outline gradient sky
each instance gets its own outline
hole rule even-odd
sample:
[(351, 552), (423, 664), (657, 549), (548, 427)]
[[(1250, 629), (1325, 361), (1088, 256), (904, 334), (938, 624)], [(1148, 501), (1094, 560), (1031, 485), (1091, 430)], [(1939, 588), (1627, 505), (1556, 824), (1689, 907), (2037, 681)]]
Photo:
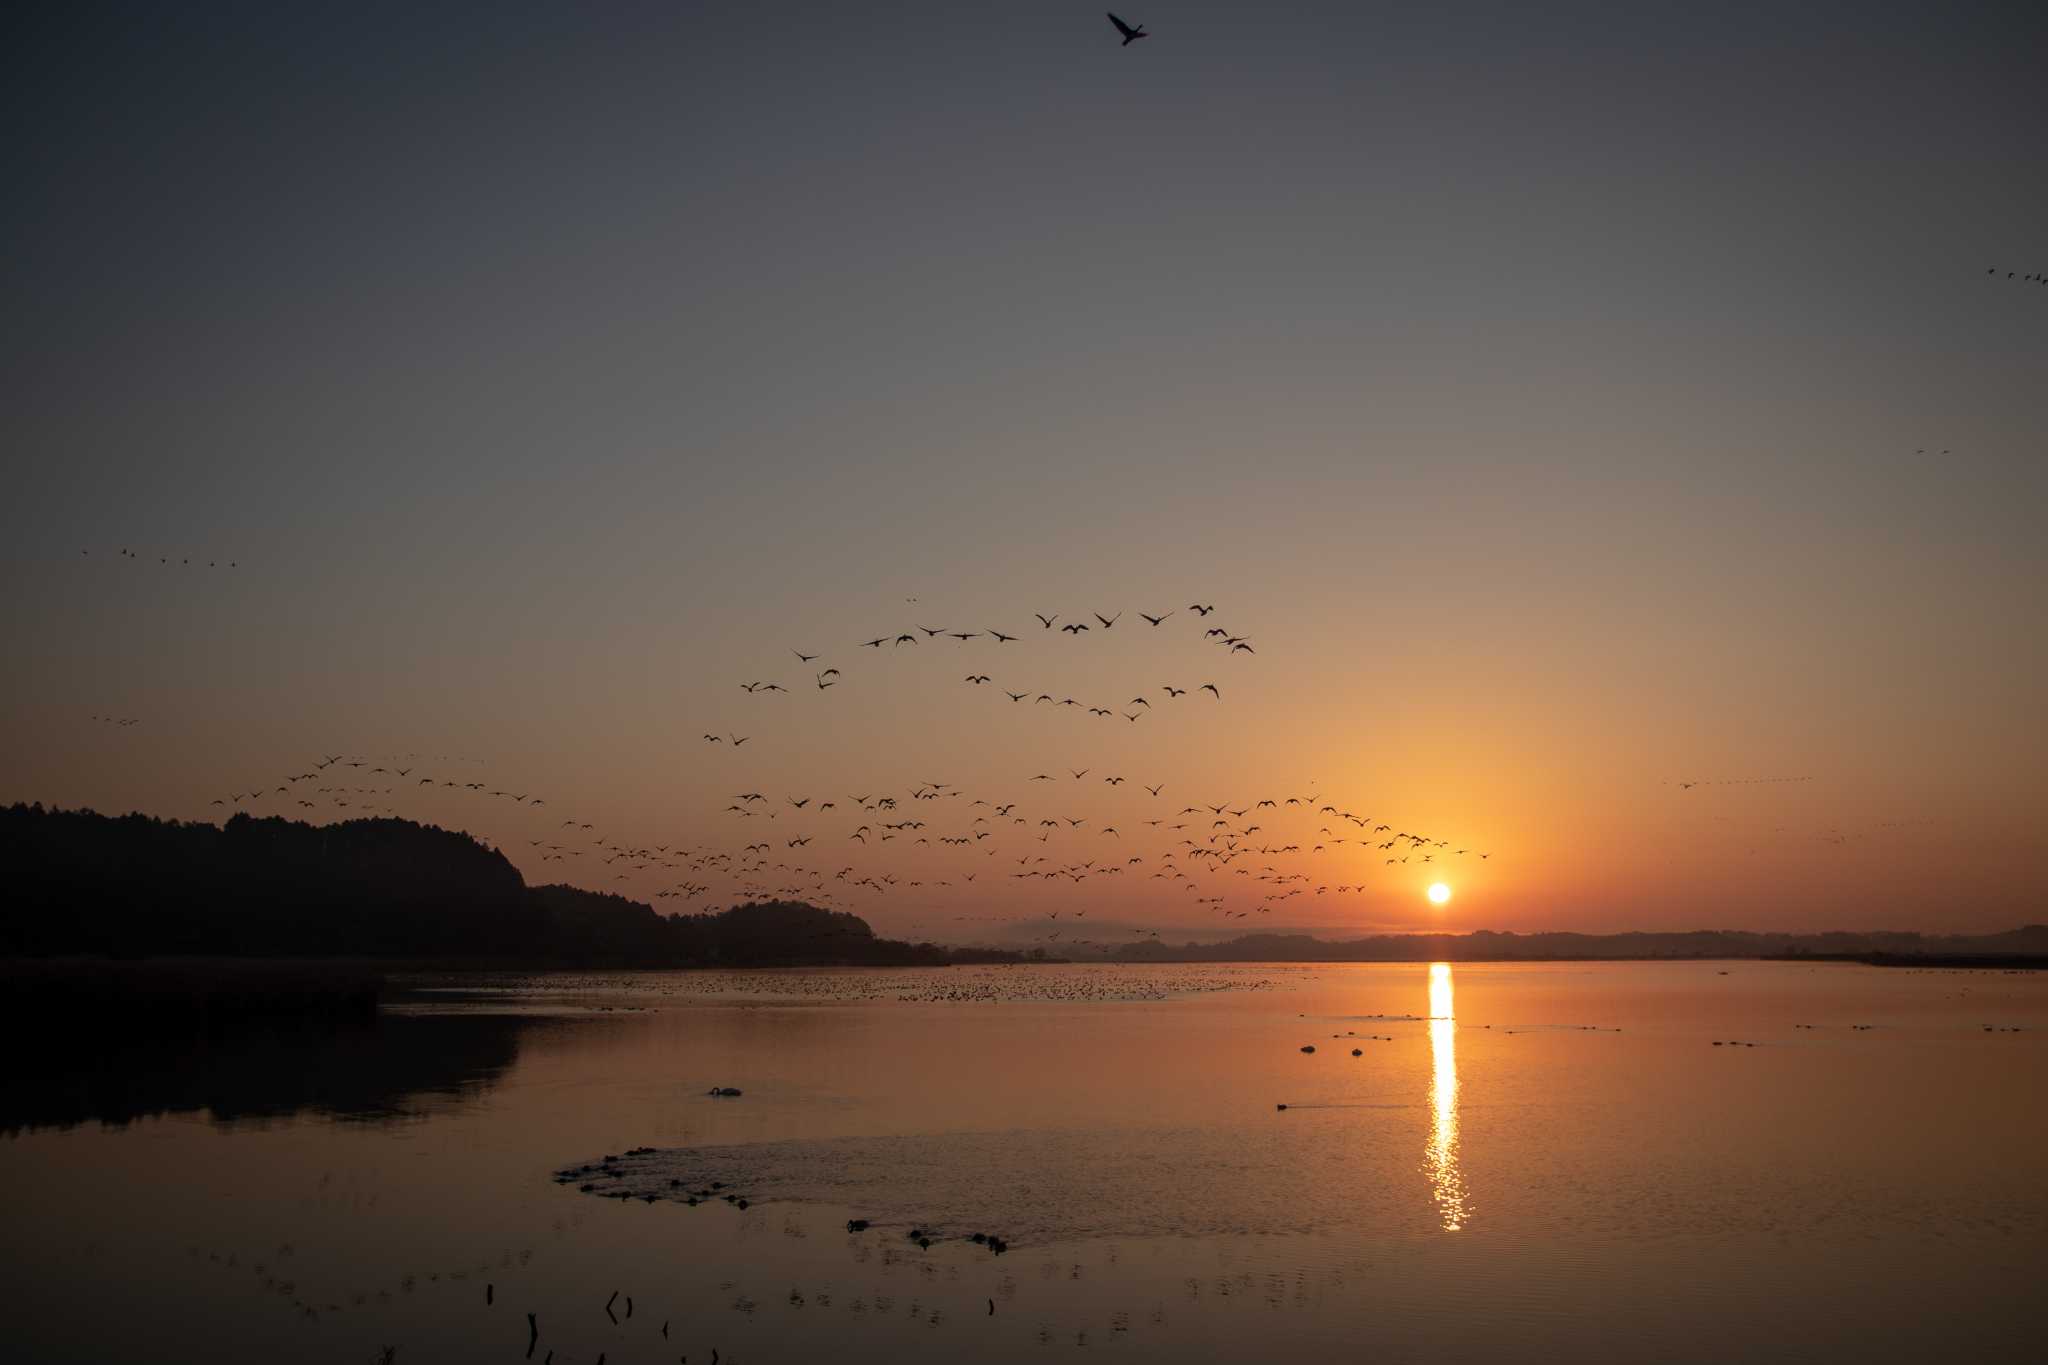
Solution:
[[(1285, 864), (1355, 893), (1299, 898), (1242, 927), (2000, 929), (2043, 916), (2048, 445), (2048, 287), (2003, 276), (2048, 272), (2046, 12), (2033, 5), (1131, 5), (1154, 36), (1124, 49), (1098, 7), (1055, 5), (360, 5), (35, 6), (5, 19), (0, 280), (7, 497), (0, 504), (0, 798), (217, 819), (213, 800), (335, 753), (427, 756), (422, 771), (547, 795), (545, 813), (445, 791), (393, 794), (394, 810), (491, 837), (536, 881), (562, 875), (527, 844), (574, 816), (624, 841), (738, 848), (771, 830), (721, 814), (735, 793), (904, 796), (921, 780), (1128, 828), (1162, 804), (1309, 795), (1494, 856), (1453, 866), (1447, 912), (1421, 899), (1433, 873), (1344, 849)], [(845, 803), (828, 817), (779, 816), (772, 836), (813, 835), (812, 865), (965, 883), (844, 900), (884, 930), (956, 936), (1065, 904), (1126, 925), (1214, 929), (1186, 892), (1128, 877), (1053, 888), (990, 875), (1034, 848), (852, 851)], [(1135, 724), (1007, 703), (996, 686), (1113, 702), (1214, 681)], [(856, 642), (917, 623), (1024, 636), (869, 652)], [(1030, 614), (1123, 609), (1114, 633), (1044, 634)], [(1025, 778), (1071, 765), (1132, 780), (1041, 795)], [(647, 897), (676, 879), (577, 867), (581, 883)], [(1198, 634), (1209, 623), (1252, 638), (1257, 655), (1226, 657)], [(1150, 630), (1134, 616), (1201, 601), (1219, 612)], [(792, 647), (846, 672), (822, 695)], [(1055, 860), (1097, 857), (1110, 840), (1063, 836)], [(1785, 776), (1802, 783), (1678, 788), (1676, 782)]]

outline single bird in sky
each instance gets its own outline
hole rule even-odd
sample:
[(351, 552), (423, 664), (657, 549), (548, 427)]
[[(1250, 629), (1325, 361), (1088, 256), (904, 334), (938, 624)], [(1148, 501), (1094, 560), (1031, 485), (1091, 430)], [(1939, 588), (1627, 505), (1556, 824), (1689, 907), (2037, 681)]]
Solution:
[(1122, 47), (1132, 42), (1151, 35), (1146, 33), (1142, 24), (1135, 26), (1129, 25), (1113, 13), (1108, 13), (1108, 18), (1122, 36)]

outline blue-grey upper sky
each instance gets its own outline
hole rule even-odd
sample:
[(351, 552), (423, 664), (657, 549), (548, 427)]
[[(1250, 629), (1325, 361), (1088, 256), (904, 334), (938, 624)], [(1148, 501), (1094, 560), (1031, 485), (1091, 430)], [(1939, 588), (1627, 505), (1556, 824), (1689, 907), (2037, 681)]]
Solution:
[[(2048, 15), (2039, 5), (1130, 4), (1153, 36), (1123, 48), (1100, 8), (1063, 5), (361, 5), (17, 6), (4, 21), (0, 304), (7, 491), (1, 510), (0, 796), (204, 816), (218, 792), (323, 748), (478, 753), (628, 832), (740, 842), (715, 816), (735, 783), (925, 779), (935, 763), (993, 795), (1068, 738), (990, 719), (949, 658), (776, 729), (733, 686), (818, 645), (840, 662), (916, 606), (1007, 630), (1035, 611), (1220, 603), (1262, 651), (1208, 731), (1119, 734), (1118, 760), (1219, 793), (1326, 778), (1507, 850), (1457, 903), (1499, 926), (1686, 923), (2003, 927), (2041, 904), (2040, 584), (2048, 580), (2048, 284), (2048, 179), (2040, 170)], [(1032, 686), (1166, 682), (1142, 657), (1052, 655)], [(1667, 781), (1812, 775), (1792, 793), (1672, 808)], [(1421, 922), (1406, 881), (1323, 914), (1329, 924)], [(709, 766), (701, 732), (752, 729), (766, 770)], [(236, 562), (211, 578), (130, 572), (121, 551)], [(110, 710), (146, 722), (110, 737), (80, 719)]]

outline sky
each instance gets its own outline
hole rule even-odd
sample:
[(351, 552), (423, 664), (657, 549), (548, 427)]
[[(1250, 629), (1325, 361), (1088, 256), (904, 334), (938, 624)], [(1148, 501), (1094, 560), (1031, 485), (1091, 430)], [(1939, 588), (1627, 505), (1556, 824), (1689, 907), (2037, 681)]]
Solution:
[[(215, 820), (236, 808), (324, 820), (385, 811), (479, 833), (526, 872), (696, 910), (815, 879), (882, 930), (964, 939), (1082, 909), (1119, 931), (1696, 928), (2000, 930), (2043, 917), (2048, 473), (2048, 260), (2044, 11), (2025, 5), (1131, 5), (1152, 36), (1124, 48), (1100, 9), (1059, 5), (27, 6), (1, 21), (0, 374), (7, 495), (0, 503), (0, 799)], [(773, 857), (755, 877), (601, 863), (595, 840)], [(419, 772), (372, 792), (269, 791), (332, 753)], [(1224, 804), (1239, 858), (1206, 872), (1186, 804)], [(1357, 824), (1283, 802), (1308, 796), (1431, 843), (1360, 847)], [(1019, 636), (863, 647), (921, 626)], [(546, 798), (546, 808), (417, 781), (420, 774)], [(1008, 875), (1087, 862), (1125, 868), (1072, 881)], [(1075, 636), (1037, 623), (1121, 612), (1117, 626)], [(910, 817), (928, 826), (863, 846), (855, 829)]]

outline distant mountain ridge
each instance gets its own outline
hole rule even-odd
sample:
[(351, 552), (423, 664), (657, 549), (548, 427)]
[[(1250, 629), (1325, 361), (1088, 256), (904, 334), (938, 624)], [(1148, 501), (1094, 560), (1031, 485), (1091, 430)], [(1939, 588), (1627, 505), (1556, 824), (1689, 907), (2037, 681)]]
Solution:
[(1168, 944), (1155, 940), (1121, 945), (1100, 955), (1107, 960), (1126, 962), (1192, 962), (1547, 961), (1749, 958), (2048, 958), (2048, 925), (2036, 925), (1990, 935), (1931, 935), (1901, 931), (1782, 933), (1733, 930), (1639, 931), (1600, 935), (1550, 931), (1526, 934), (1479, 929), (1465, 934), (1399, 934), (1327, 941), (1307, 935), (1254, 934), (1223, 941)]

